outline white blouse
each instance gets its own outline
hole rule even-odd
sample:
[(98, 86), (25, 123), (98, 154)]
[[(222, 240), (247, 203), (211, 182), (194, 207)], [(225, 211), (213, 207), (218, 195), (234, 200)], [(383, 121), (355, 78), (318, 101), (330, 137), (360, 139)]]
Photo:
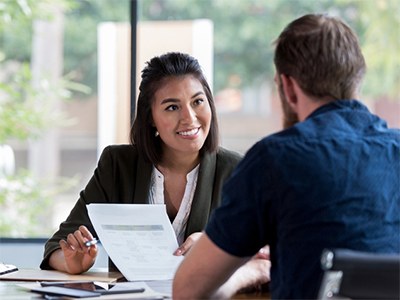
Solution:
[[(178, 244), (181, 245), (184, 241), (185, 232), (187, 225), (188, 218), (190, 213), (192, 203), (197, 184), (199, 165), (197, 165), (191, 172), (186, 175), (187, 182), (183, 198), (177, 214), (172, 224), (174, 230), (177, 238)], [(164, 176), (158, 169), (153, 166), (153, 170), (151, 178), (150, 190), (149, 197), (149, 204), (165, 204), (164, 193)]]

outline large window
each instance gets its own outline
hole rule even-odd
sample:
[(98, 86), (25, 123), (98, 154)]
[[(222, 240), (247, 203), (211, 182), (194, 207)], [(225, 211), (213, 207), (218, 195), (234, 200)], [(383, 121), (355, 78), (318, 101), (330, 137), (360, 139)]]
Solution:
[[(106, 59), (106, 64), (99, 65), (99, 25), (109, 22), (129, 27), (131, 2), (127, 0), (28, 0), (24, 1), (8, 0), (0, 3), (0, 145), (10, 145), (15, 154), (15, 170), (7, 169), (0, 156), (0, 237), (15, 237), (49, 236), (66, 217), (92, 174), (97, 162), (99, 148), (99, 92), (107, 83), (99, 87), (99, 71), (113, 76), (106, 66), (114, 58)], [(222, 138), (222, 146), (245, 153), (257, 140), (282, 128), (280, 105), (273, 80), (274, 72), (272, 42), (290, 21), (306, 13), (327, 13), (341, 17), (356, 31), (360, 39), (368, 68), (361, 99), (371, 111), (386, 119), (391, 127), (400, 127), (400, 61), (399, 54), (400, 19), (400, 3), (396, 0), (357, 1), (339, 0), (144, 0), (131, 3), (138, 5), (138, 31), (142, 24), (167, 24), (162, 22), (188, 23), (178, 21), (208, 20), (206, 24), (212, 24), (212, 72), (209, 77), (215, 97)], [(108, 44), (129, 52), (129, 43)], [(180, 43), (179, 35), (165, 37), (176, 46)], [(140, 36), (150, 45), (155, 44), (153, 35)], [(200, 47), (204, 41), (200, 32), (194, 44)], [(138, 60), (136, 74), (143, 68), (145, 62)], [(130, 111), (128, 103), (121, 110)], [(123, 35), (122, 39), (130, 40), (130, 35)], [(123, 72), (117, 69), (116, 76)], [(129, 94), (129, 84), (125, 92)]]
[(362, 45), (368, 68), (362, 95), (362, 99), (372, 111), (388, 120), (390, 126), (400, 127), (399, 84), (400, 75), (399, 40), (400, 29), (399, 12), (399, 2), (395, 0), (360, 1), (332, 0), (323, 1), (313, 0), (278, 0), (274, 1), (246, 0), (202, 0), (198, 1), (158, 0), (140, 1), (140, 20), (165, 20), (210, 19), (214, 24), (214, 74), (213, 79), (214, 93), (220, 121), (224, 146), (244, 152), (261, 137), (281, 129), (281, 114), (279, 100), (277, 96), (273, 79), (275, 70), (272, 60), (274, 48), (271, 44), (287, 24), (295, 18), (308, 13), (328, 13), (342, 18), (358, 33)]
[[(8, 0), (0, 2), (0, 145), (7, 144), (13, 148), (15, 156), (15, 172), (0, 170), (0, 237), (49, 237), (68, 213), (92, 174), (97, 162), (98, 112), (98, 43), (97, 32), (99, 24), (106, 22), (130, 22), (130, 0), (100, 0), (92, 1), (58, 0)], [(3, 158), (6, 162), (10, 160), (9, 156)]]

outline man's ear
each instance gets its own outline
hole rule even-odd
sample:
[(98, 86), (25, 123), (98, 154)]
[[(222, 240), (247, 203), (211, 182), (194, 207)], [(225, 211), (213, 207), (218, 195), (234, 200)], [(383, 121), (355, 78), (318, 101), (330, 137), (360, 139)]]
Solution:
[(292, 77), (281, 74), (280, 76), (283, 88), (283, 91), (286, 97), (286, 99), (289, 104), (292, 108), (293, 110), (297, 112), (298, 97), (296, 92), (294, 79)]

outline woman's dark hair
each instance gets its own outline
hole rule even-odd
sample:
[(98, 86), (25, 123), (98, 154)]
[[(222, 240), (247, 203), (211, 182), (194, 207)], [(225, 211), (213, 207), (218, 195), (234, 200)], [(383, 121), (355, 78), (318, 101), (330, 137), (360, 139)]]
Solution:
[(142, 71), (142, 80), (139, 89), (139, 94), (137, 104), (136, 117), (130, 131), (130, 143), (136, 145), (139, 153), (146, 161), (156, 165), (161, 162), (162, 158), (161, 138), (155, 136), (156, 129), (153, 125), (152, 112), (151, 108), (154, 101), (155, 93), (171, 78), (182, 78), (186, 76), (192, 76), (198, 80), (202, 85), (210, 106), (212, 115), (209, 133), (202, 148), (200, 150), (200, 156), (206, 153), (210, 153), (217, 150), (219, 143), (219, 133), (214, 100), (210, 87), (197, 60), (190, 55), (176, 52), (172, 52), (154, 57), (146, 63), (147, 65)]

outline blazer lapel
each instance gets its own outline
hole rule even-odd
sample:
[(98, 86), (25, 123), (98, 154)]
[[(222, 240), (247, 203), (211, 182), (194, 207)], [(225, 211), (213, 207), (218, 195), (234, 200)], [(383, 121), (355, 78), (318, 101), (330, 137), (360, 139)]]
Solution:
[(211, 154), (205, 154), (201, 161), (199, 169), (198, 179), (190, 213), (186, 230), (185, 237), (186, 238), (191, 234), (195, 232), (201, 232), (207, 224), (209, 218), (211, 207), (211, 203), (213, 196), (213, 192), (214, 182), (216, 170), (216, 152)]

